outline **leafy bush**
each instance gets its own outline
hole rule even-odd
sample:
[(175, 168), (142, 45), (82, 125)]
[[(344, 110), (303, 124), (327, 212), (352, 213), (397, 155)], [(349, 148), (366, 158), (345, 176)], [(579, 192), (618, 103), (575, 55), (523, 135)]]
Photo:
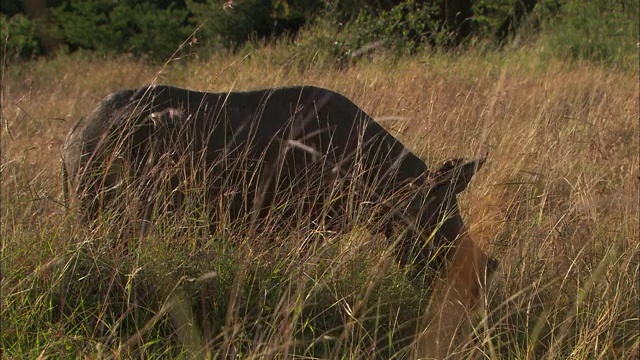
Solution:
[(21, 14), (17, 14), (8, 19), (3, 13), (0, 17), (0, 44), (1, 50), (5, 58), (13, 60), (21, 58), (24, 59), (32, 58), (40, 54), (40, 48), (36, 31), (36, 24), (25, 16)]
[(498, 28), (509, 16), (513, 16), (513, 0), (479, 0), (474, 2), (473, 7), (473, 20), (474, 34), (483, 37), (489, 37), (493, 36)]
[[(388, 47), (399, 52), (412, 51), (428, 43), (442, 43), (444, 39), (441, 30), (438, 5), (434, 2), (427, 2), (416, 0), (406, 0), (387, 11), (383, 11), (375, 17), (370, 13), (361, 12), (357, 18), (348, 27), (350, 31), (355, 33), (362, 28), (361, 36), (356, 36), (359, 41), (364, 40), (368, 43), (372, 41), (383, 41), (388, 44)], [(366, 45), (360, 42), (359, 46)]]
[(205, 39), (205, 42), (210, 44), (218, 42), (225, 46), (230, 48), (237, 47), (253, 36), (256, 37), (263, 37), (270, 34), (273, 26), (271, 15), (271, 1), (253, 0), (248, 0), (231, 8), (223, 8), (219, 1), (213, 0), (206, 0), (206, 3), (198, 3), (194, 1), (188, 1), (188, 7), (193, 15), (193, 20), (200, 26), (199, 37)]
[(188, 12), (184, 9), (175, 8), (171, 5), (164, 9), (157, 7), (154, 3), (131, 0), (122, 1), (100, 0), (88, 2), (81, 0), (70, 0), (52, 11), (68, 44), (73, 48), (83, 48), (97, 51), (101, 53), (123, 53), (130, 52), (136, 55), (144, 55), (155, 60), (165, 60), (177, 50), (182, 42), (186, 40), (191, 32), (186, 23)]
[(295, 35), (300, 28), (322, 8), (322, 2), (318, 0), (307, 1), (297, 0), (246, 0), (230, 6), (224, 5), (221, 0), (208, 0), (201, 2), (190, 0), (186, 2), (193, 21), (200, 26), (199, 37), (203, 38), (207, 44), (214, 48), (220, 45), (230, 49), (237, 49), (248, 40), (255, 39), (261, 39), (288, 34)]
[[(543, 23), (544, 35), (542, 41), (548, 43), (549, 50), (556, 56), (590, 60), (609, 65), (627, 63), (631, 66), (637, 67), (637, 43), (639, 38), (637, 18), (640, 9), (638, 0), (602, 0), (585, 2), (572, 0), (567, 0), (559, 9), (556, 16), (545, 16), (548, 20)], [(631, 55), (632, 59), (627, 59)]]
[[(392, 54), (404, 54), (414, 52), (425, 46), (443, 43), (446, 37), (440, 26), (439, 15), (439, 8), (433, 1), (427, 2), (416, 0), (405, 0), (385, 11), (382, 7), (374, 7), (366, 1), (355, 1), (343, 4), (339, 7), (334, 4), (326, 8), (324, 17), (307, 30), (296, 43), (302, 51), (313, 51), (316, 58), (322, 58), (321, 62), (332, 61), (337, 67), (342, 67), (359, 59), (379, 49), (391, 50)], [(361, 9), (357, 16), (353, 16), (354, 9)]]
[[(353, 0), (341, 2), (327, 2), (323, 16), (305, 29), (295, 43), (300, 57), (312, 58), (307, 63), (328, 64), (341, 68), (357, 61), (375, 52), (394, 56), (414, 53), (427, 48), (457, 44), (456, 33), (447, 29), (442, 18), (441, 2), (433, 0), (429, 1), (414, 0), (394, 1)], [(508, 11), (504, 5), (502, 11), (495, 14), (484, 11), (485, 16), (504, 16)], [(500, 22), (496, 20), (491, 24)], [(483, 28), (487, 28), (486, 23)]]

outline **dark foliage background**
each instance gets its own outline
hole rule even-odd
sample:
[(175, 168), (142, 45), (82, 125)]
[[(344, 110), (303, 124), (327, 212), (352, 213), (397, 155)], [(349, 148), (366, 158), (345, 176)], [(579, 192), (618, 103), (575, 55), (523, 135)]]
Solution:
[[(523, 33), (534, 34), (546, 29), (560, 30), (551, 41), (562, 55), (608, 62), (619, 49), (633, 45), (638, 36), (638, 0), (602, 0), (585, 2), (577, 0), (260, 0), (29, 0), (13, 0), (0, 3), (1, 45), (5, 60), (27, 59), (62, 51), (88, 50), (100, 54), (128, 54), (156, 62), (165, 61), (175, 54), (197, 54), (204, 57), (216, 51), (237, 51), (248, 42), (295, 41), (300, 31), (317, 34), (307, 36), (307, 48), (323, 50), (339, 61), (358, 59), (358, 55), (381, 48), (401, 55), (423, 50), (456, 48), (480, 41), (497, 46), (503, 46)], [(607, 45), (613, 39), (614, 45)]]

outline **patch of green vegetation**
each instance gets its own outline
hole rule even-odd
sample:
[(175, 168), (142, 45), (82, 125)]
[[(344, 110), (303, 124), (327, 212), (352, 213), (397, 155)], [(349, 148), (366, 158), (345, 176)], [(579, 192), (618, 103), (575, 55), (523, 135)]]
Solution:
[(627, 69), (638, 69), (638, 41), (640, 37), (638, 23), (638, 16), (640, 9), (639, 0), (622, 0), (614, 1), (601, 0), (597, 1), (566, 1), (558, 8), (556, 13), (543, 16), (541, 37), (538, 46), (544, 46), (548, 56), (593, 61), (609, 66), (620, 67)]

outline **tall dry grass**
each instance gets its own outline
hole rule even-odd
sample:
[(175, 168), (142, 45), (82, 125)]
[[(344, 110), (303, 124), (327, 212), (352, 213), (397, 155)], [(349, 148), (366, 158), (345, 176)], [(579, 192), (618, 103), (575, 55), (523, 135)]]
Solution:
[(460, 356), (476, 358), (618, 359), (638, 356), (639, 294), (638, 123), (639, 94), (638, 73), (609, 70), (588, 63), (542, 62), (524, 49), (510, 54), (474, 53), (394, 60), (380, 58), (340, 71), (290, 61), (275, 48), (268, 47), (247, 56), (219, 56), (207, 61), (179, 61), (156, 68), (130, 59), (85, 59), (65, 57), (7, 67), (2, 74), (2, 230), (2, 353), (12, 358), (61, 357), (305, 357), (392, 358), (406, 356), (412, 336), (420, 329), (417, 319), (427, 305), (429, 291), (410, 281), (391, 258), (386, 244), (360, 230), (341, 238), (311, 255), (298, 250), (306, 235), (293, 234), (275, 247), (237, 233), (221, 233), (204, 240), (195, 233), (179, 237), (160, 233), (141, 240), (129, 254), (114, 252), (101, 234), (86, 232), (62, 205), (59, 163), (61, 145), (75, 120), (92, 109), (109, 92), (155, 82), (210, 91), (224, 91), (309, 83), (342, 92), (386, 127), (432, 167), (448, 157), (471, 157), (489, 151), (489, 160), (462, 197), (460, 205), (475, 241), (502, 263), (471, 343)]

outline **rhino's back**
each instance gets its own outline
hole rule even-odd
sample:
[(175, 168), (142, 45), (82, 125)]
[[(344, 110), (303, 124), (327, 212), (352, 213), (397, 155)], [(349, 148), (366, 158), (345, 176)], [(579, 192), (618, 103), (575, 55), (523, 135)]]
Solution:
[(162, 111), (168, 108), (179, 108), (186, 114), (207, 122), (219, 122), (223, 116), (227, 125), (238, 128), (259, 124), (258, 134), (267, 136), (274, 134), (290, 123), (294, 115), (309, 122), (312, 116), (316, 120), (321, 120), (322, 126), (333, 125), (349, 125), (359, 113), (365, 114), (357, 106), (347, 98), (340, 94), (330, 90), (313, 86), (296, 86), (243, 91), (213, 93), (203, 92), (163, 85), (152, 85), (136, 89), (130, 97), (130, 102), (139, 101), (147, 106), (150, 111)]
[(162, 111), (168, 108), (179, 108), (189, 120), (193, 133), (206, 134), (206, 141), (200, 145), (211, 151), (226, 147), (231, 138), (235, 143), (250, 142), (257, 148), (266, 148), (275, 139), (299, 141), (324, 154), (332, 154), (336, 161), (354, 155), (358, 146), (363, 145), (369, 159), (377, 158), (376, 163), (388, 163), (399, 171), (399, 176), (406, 178), (419, 176), (427, 171), (426, 165), (380, 125), (347, 97), (331, 90), (314, 86), (296, 86), (233, 92), (209, 93), (163, 85), (154, 85), (138, 89), (131, 99), (139, 99), (153, 111)]

